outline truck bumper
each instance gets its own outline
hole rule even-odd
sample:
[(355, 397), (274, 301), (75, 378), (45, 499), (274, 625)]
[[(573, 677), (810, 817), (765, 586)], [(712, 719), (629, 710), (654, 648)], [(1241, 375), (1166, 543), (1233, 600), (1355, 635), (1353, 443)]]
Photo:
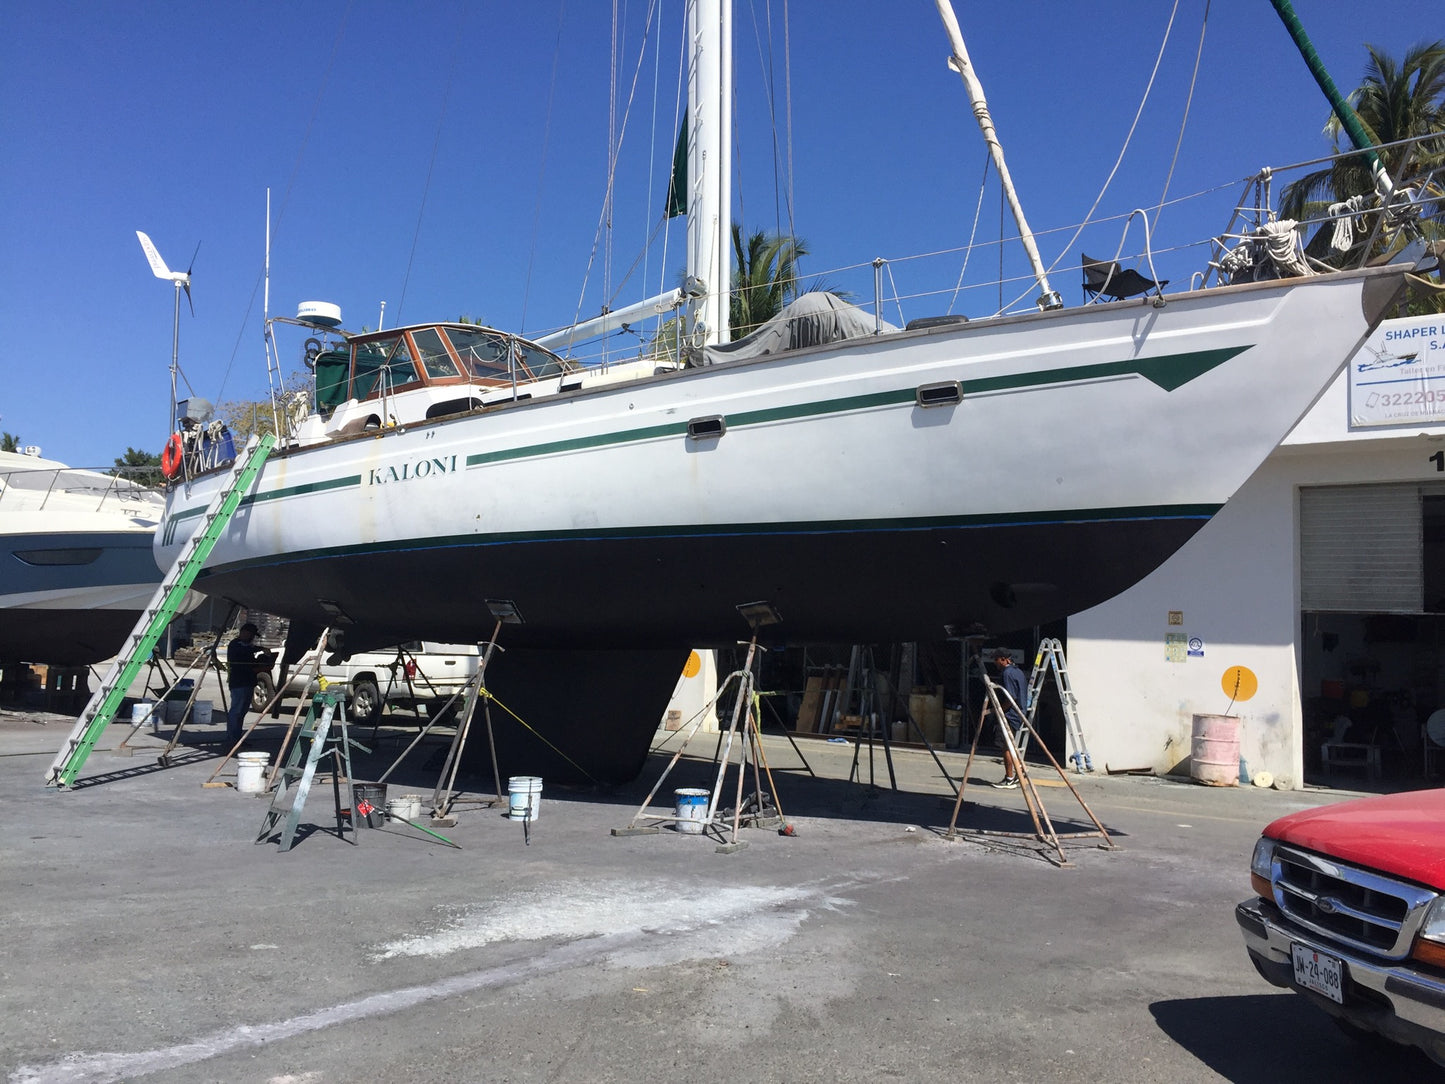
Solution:
[[(1445, 981), (1411, 967), (1407, 961), (1385, 962), (1363, 956), (1292, 924), (1272, 902), (1255, 897), (1236, 905), (1236, 917), (1251, 959), (1260, 975), (1275, 986), (1295, 990), (1330, 1014), (1364, 1030), (1378, 1034), (1400, 1044), (1418, 1047), (1437, 1063), (1445, 1066)], [(1290, 945), (1298, 944), (1341, 960), (1345, 967), (1343, 1004), (1296, 985)]]

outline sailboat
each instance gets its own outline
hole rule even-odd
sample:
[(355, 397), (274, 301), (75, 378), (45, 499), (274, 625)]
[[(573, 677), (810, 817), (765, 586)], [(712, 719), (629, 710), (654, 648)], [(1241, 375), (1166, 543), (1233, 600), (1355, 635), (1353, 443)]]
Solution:
[[(834, 305), (781, 316), (755, 349), (712, 349), (727, 327), (727, 0), (693, 0), (689, 148), (704, 167), (690, 177), (688, 285), (657, 305), (675, 305), (688, 351), (601, 368), (580, 367), (564, 356), (565, 339), (534, 341), (501, 330), (442, 322), (347, 334), (336, 307), (316, 302), (272, 323), (302, 326), (315, 397), (278, 412), (284, 438), (217, 546), (196, 588), (290, 618), (296, 628), (345, 630), (347, 650), (420, 638), (454, 642), (484, 639), (503, 618), (502, 653), (488, 673), (492, 693), (527, 724), (497, 737), (504, 770), (618, 781), (636, 774), (688, 650), (746, 638), (750, 620), (787, 643), (933, 640), (964, 629), (1002, 632), (1044, 623), (1106, 600), (1154, 570), (1220, 510), (1360, 347), (1404, 285), (1401, 266), (1280, 277), (1262, 274), (1263, 254), (1222, 285), (1166, 293), (1154, 280), (1141, 296), (1064, 309), (1041, 270), (1037, 312), (920, 321), (896, 330)], [(225, 476), (200, 464), (207, 428), (200, 417), (180, 436), (185, 452), (156, 542), (158, 563), (169, 564)], [(947, 0), (941, 0), (958, 70), (976, 85)]]

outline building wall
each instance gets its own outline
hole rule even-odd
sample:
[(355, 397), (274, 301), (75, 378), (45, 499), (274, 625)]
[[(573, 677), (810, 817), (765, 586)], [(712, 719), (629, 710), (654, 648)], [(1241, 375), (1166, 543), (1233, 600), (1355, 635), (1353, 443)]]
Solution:
[[(1284, 786), (1301, 786), (1303, 773), (1299, 672), (1301, 620), (1299, 598), (1297, 507), (1300, 486), (1400, 481), (1439, 481), (1442, 475), (1428, 457), (1445, 448), (1445, 427), (1348, 433), (1343, 379), (1330, 388), (1289, 441), (1273, 455), (1209, 524), (1166, 564), (1127, 593), (1068, 620), (1068, 661), (1085, 734), (1096, 768), (1149, 768), (1157, 772), (1188, 772), (1193, 714), (1234, 714), (1242, 718), (1240, 758), (1247, 777), (1266, 769)], [(1221, 683), (1226, 671), (1235, 666), (1248, 667), (1259, 679), (1255, 696), (1233, 704)], [(1202, 640), (1202, 653), (1169, 662), (1164, 638), (1171, 632)], [(1170, 610), (1182, 613), (1182, 625), (1168, 625)]]

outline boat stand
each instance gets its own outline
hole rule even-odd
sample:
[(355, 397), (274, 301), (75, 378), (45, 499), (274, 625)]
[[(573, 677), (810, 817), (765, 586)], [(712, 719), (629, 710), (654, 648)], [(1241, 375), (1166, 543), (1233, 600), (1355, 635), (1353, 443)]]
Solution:
[(462, 701), (452, 741), (442, 767), (431, 801), (432, 823), (450, 824), (456, 821), (451, 812), (456, 802), (455, 779), (478, 701), (482, 702), (496, 794), (495, 799), (484, 799), (481, 804), (490, 806), (508, 803), (502, 794), (491, 713), (492, 698), (486, 687), (486, 670), (495, 651), (500, 650), (498, 640), (503, 624), (522, 622), (515, 604), (489, 600), (488, 605), (496, 619), (493, 634), (485, 645), (478, 644), (480, 659), (477, 671), (463, 688), (451, 696), (377, 780), (382, 784), (401, 763), (446, 715), (460, 697)]
[[(255, 717), (244, 728), (241, 736), (224, 755), (210, 777), (203, 783), (202, 787), (225, 787), (227, 783), (217, 781), (217, 777), (246, 742), (267, 713), (277, 708), (283, 696), (286, 683), (281, 683), (274, 689), (271, 699), (256, 711)], [(275, 786), (294, 733), (309, 700), (303, 697), (298, 703), (282, 740), (267, 780), (265, 789), (269, 791)], [(332, 631), (328, 628), (323, 630), (315, 646), (312, 665), (306, 686), (309, 690), (312, 683), (320, 684), (319, 672), (323, 653)]]
[[(1042, 740), (1038, 740), (1039, 747), (1094, 826), (1094, 830), (1060, 832), (1054, 827), (1020, 750), (1021, 738), (1028, 735), (1038, 738), (1031, 721), (1021, 710), (1007, 690), (996, 684), (988, 675), (980, 658), (978, 668), (986, 693), (986, 702), (981, 710), (979, 724), (958, 790), (946, 839), (973, 838), (986, 843), (988, 839), (1034, 840), (1036, 846), (1030, 848), (1059, 868), (1072, 867), (1064, 851), (1064, 842), (1095, 840), (1099, 849), (1118, 850), (1107, 830), (1097, 818)], [(977, 829), (960, 833), (957, 823), (979, 739), (984, 729), (984, 720), (991, 710), (1000, 722), (999, 731), (1018, 774), (1019, 787), (1034, 827), (1033, 833)], [(1024, 721), (1017, 734), (1008, 724), (1004, 701)]]
[[(715, 757), (717, 773), (699, 834), (712, 835), (717, 841), (716, 853), (732, 853), (748, 846), (737, 837), (744, 821), (753, 827), (778, 829), (781, 835), (795, 834), (784, 818), (776, 792), (776, 786), (761, 743), (759, 697), (753, 672), (758, 651), (757, 628), (766, 621), (755, 622), (743, 668), (728, 675), (711, 703), (699, 712), (687, 729), (683, 741), (626, 827), (611, 829), (613, 837), (659, 833), (666, 824), (697, 823), (694, 819), (648, 812), (653, 800), (697, 733), (711, 709), (731, 686), (735, 686), (735, 697), (728, 727), (721, 735)], [(735, 739), (738, 743), (737, 781), (732, 809), (723, 810), (719, 806)], [(743, 789), (751, 765), (753, 792), (745, 797)], [(770, 790), (763, 790), (762, 777), (765, 772)], [(739, 738), (740, 720), (743, 731)]]
[[(173, 694), (188, 677), (199, 670), (199, 676), (195, 678), (180, 718), (173, 730), (167, 744), (157, 758), (158, 765), (169, 768), (171, 755), (179, 743), (184, 728), (191, 715), (206, 675), (212, 672), (216, 675), (220, 691), (223, 716), (228, 712), (227, 687), (223, 668), (219, 660), (216, 648), (219, 636), (178, 673), (170, 666), (170, 682), (162, 689), (151, 714), (171, 702), (166, 699)], [(128, 744), (144, 726), (144, 721), (133, 722), (132, 729), (118, 744), (115, 751), (116, 755), (131, 756), (136, 750)], [(157, 670), (165, 676), (166, 664), (153, 655), (149, 663), (152, 672), (147, 679), (147, 692), (151, 691), (149, 682)], [(233, 603), (222, 627), (222, 634), (230, 630), (240, 608)]]
[[(890, 778), (890, 790), (899, 791), (893, 762), (890, 726), (886, 718), (891, 712), (876, 713), (876, 670), (871, 647), (854, 644), (842, 704), (850, 707), (856, 686), (859, 698), (858, 716), (861, 721), (854, 742), (854, 752), (849, 778), (849, 783), (862, 783), (860, 760), (862, 747), (866, 739), (868, 751), (869, 797), (878, 793), (875, 778), (875, 728), (871, 725), (872, 715), (882, 714), (884, 718), (877, 728)], [(930, 754), (945, 782), (957, 794), (952, 778), (934, 746), (911, 711), (905, 711), (904, 715), (908, 725)], [(891, 698), (899, 698), (895, 672), (889, 681)]]

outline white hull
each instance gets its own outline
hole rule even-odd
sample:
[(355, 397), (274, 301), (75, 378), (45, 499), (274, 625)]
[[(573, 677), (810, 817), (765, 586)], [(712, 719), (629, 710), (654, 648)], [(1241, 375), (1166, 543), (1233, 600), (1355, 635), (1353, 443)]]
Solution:
[[(364, 640), (475, 638), (491, 630), (485, 598), (512, 599), (527, 622), (509, 635), (532, 647), (577, 646), (599, 635), (632, 645), (679, 645), (730, 640), (746, 631), (733, 607), (759, 598), (775, 602), (793, 639), (925, 638), (941, 635), (943, 622), (1006, 629), (1040, 622), (1101, 601), (1147, 574), (1229, 498), (1283, 437), (1367, 335), (1400, 278), (1379, 270), (1172, 295), (1165, 306), (1128, 302), (893, 334), (495, 407), (473, 414), (275, 454), (218, 545), (197, 587), (324, 626), (340, 611)], [(170, 561), (220, 479), (212, 475), (171, 491), (157, 559)], [(935, 408), (915, 403), (916, 388), (960, 381), (962, 402)], [(693, 440), (687, 422), (718, 415), (727, 421), (723, 436)]]
[(0, 454), (0, 659), (79, 666), (112, 656), (152, 596), (160, 577), (150, 553), (164, 504), (159, 494), (99, 472), (71, 468), (35, 457)]

